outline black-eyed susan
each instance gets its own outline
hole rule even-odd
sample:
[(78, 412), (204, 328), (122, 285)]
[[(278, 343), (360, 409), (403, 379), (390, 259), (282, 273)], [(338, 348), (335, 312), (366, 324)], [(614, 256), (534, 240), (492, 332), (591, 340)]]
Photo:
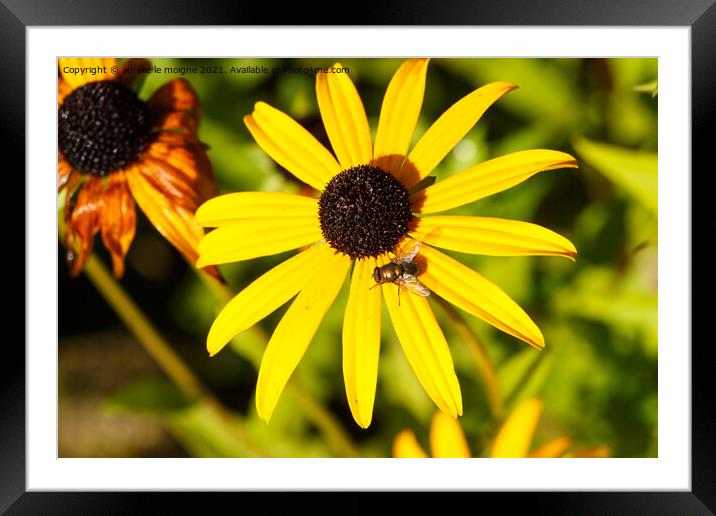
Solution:
[[(216, 193), (209, 160), (196, 132), (201, 108), (197, 94), (185, 79), (174, 80), (161, 87), (144, 103), (131, 88), (134, 81), (149, 69), (149, 63), (142, 59), (132, 59), (120, 65), (114, 58), (59, 59), (58, 97), (58, 190), (66, 189), (64, 212), (67, 259), (71, 275), (79, 274), (91, 252), (95, 235), (100, 231), (104, 245), (111, 255), (114, 275), (121, 278), (124, 271), (124, 259), (134, 238), (136, 222), (135, 201), (158, 231), (192, 263), (196, 261), (203, 229), (192, 219), (198, 205)], [(206, 271), (218, 277), (217, 268), (208, 267)]]
[(572, 155), (550, 150), (526, 150), (490, 160), (424, 189), (425, 179), (495, 101), (517, 86), (509, 82), (495, 82), (479, 88), (452, 105), (409, 150), (424, 96), (428, 59), (410, 59), (400, 66), (386, 90), (373, 145), (369, 123), (360, 97), (348, 74), (318, 73), (316, 83), (319, 110), (335, 155), (288, 115), (261, 101), (244, 121), (256, 141), (275, 161), (318, 192), (317, 198), (281, 193), (232, 193), (215, 198), (200, 207), (195, 219), (204, 226), (217, 228), (201, 239), (198, 266), (245, 260), (315, 244), (259, 277), (224, 307), (211, 327), (206, 343), (212, 356), (235, 336), (297, 296), (274, 331), (263, 356), (257, 384), (256, 404), (259, 416), (268, 422), (284, 387), (353, 266), (343, 328), (343, 371), (349, 405), (356, 422), (365, 429), (371, 422), (376, 387), (381, 327), (381, 297), (385, 300), (392, 323), (405, 354), (423, 387), (441, 410), (454, 417), (463, 412), (461, 394), (447, 342), (425, 297), (399, 293), (397, 284), (388, 282), (375, 289), (374, 269), (386, 264), (399, 247), (412, 246), (412, 238), (421, 242), (415, 262), (419, 267), (419, 281), (449, 302), (536, 347), (545, 345), (538, 327), (511, 298), (490, 281), (434, 248), (493, 255), (560, 255), (573, 258), (577, 251), (568, 240), (540, 226), (523, 222), (483, 217), (421, 216), (447, 210), (514, 186), (538, 172), (577, 165)]
[[(499, 429), (485, 456), (493, 458), (526, 458), (595, 457), (593, 458), (608, 457), (611, 452), (607, 446), (592, 446), (569, 450), (572, 445), (572, 439), (567, 436), (560, 436), (549, 440), (530, 452), (533, 437), (541, 416), (543, 406), (541, 398), (527, 398), (515, 408)], [(462, 429), (456, 420), (440, 412), (436, 412), (431, 421), (429, 432), (429, 441), (431, 456), (435, 458), (468, 458), (472, 456), (469, 446)], [(392, 454), (396, 458), (427, 458), (428, 456), (412, 430), (404, 429), (394, 438)]]

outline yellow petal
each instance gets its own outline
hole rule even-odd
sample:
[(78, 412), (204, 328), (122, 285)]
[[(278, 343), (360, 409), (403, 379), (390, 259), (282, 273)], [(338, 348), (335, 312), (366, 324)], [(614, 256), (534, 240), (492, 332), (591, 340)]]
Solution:
[(332, 255), (334, 251), (326, 244), (310, 248), (283, 262), (258, 278), (245, 288), (224, 306), (212, 325), (207, 338), (207, 350), (211, 356), (215, 355), (235, 336), (254, 325), (296, 295), (305, 284), (308, 277)]
[(419, 241), (442, 248), (461, 252), (485, 255), (500, 256), (549, 255), (564, 256), (573, 259), (578, 252), (569, 240), (550, 230), (538, 225), (525, 222), (498, 218), (457, 216), (431, 216), (416, 219), (416, 226), (409, 234)]
[(197, 263), (197, 267), (213, 264), (220, 264), (251, 259), (258, 257), (271, 255), (286, 251), (317, 242), (323, 238), (318, 221), (315, 217), (298, 219), (299, 225), (287, 222), (287, 219), (277, 219), (260, 221), (236, 222), (218, 228), (205, 235), (199, 243), (198, 249), (200, 254)]
[(497, 286), (476, 272), (450, 257), (426, 245), (421, 245), (420, 252), (426, 264), (419, 278), (422, 283), (441, 297), (460, 308), (482, 319), (499, 329), (522, 340), (535, 347), (544, 348), (544, 339), (539, 329), (524, 311), (506, 294)]
[(398, 288), (394, 283), (383, 284), (383, 293), (393, 326), (408, 360), (418, 379), (430, 397), (442, 411), (453, 417), (462, 414), (462, 403), (460, 387), (455, 373), (450, 351), (444, 336), (426, 299), (406, 291), (401, 292), (398, 305)]
[(375, 165), (386, 170), (397, 172), (409, 148), (423, 102), (427, 69), (429, 59), (409, 59), (404, 62), (395, 73), (386, 91), (381, 108), (373, 155)]
[(542, 409), (542, 401), (538, 398), (528, 398), (517, 407), (514, 410), (499, 430), (494, 443), (491, 456), (494, 458), (523, 458), (528, 456), (528, 452)]
[[(518, 86), (508, 82), (493, 82), (482, 87), (465, 96), (454, 104), (440, 116), (418, 141), (408, 157), (411, 168), (415, 167), (417, 174), (417, 178), (412, 178), (412, 172), (404, 163), (399, 177), (410, 187), (424, 177), (430, 174), (433, 170), (478, 121), (486, 110), (496, 101), (506, 93)], [(404, 180), (411, 179), (409, 183)]]
[(441, 412), (436, 412), (432, 419), (430, 431), (430, 444), (432, 456), (436, 458), (467, 458), (471, 457), (469, 448), (463, 431), (456, 419)]
[(427, 458), (426, 454), (418, 442), (414, 432), (406, 429), (402, 431), (395, 437), (393, 445), (393, 457), (398, 458)]
[(536, 458), (554, 458), (561, 457), (569, 447), (571, 444), (571, 439), (567, 436), (560, 436), (545, 443), (531, 453), (529, 457)]
[(370, 288), (376, 285), (372, 278), (373, 271), (376, 266), (376, 260), (372, 258), (356, 261), (353, 272), (349, 297), (345, 312), (342, 338), (343, 346), (343, 372), (348, 403), (354, 419), (362, 428), (367, 428), (371, 423), (376, 389), (380, 344), (381, 316), (381, 288)]
[(111, 67), (116, 64), (116, 59), (112, 58), (58, 58), (60, 72), (65, 81), (73, 88), (77, 88), (90, 82), (107, 80), (111, 80), (115, 78), (116, 74), (111, 71)]
[(317, 200), (310, 197), (283, 193), (267, 192), (240, 192), (221, 195), (206, 202), (199, 207), (195, 215), (196, 222), (205, 227), (216, 227), (237, 221), (275, 219), (317, 218), (318, 214)]
[[(344, 73), (326, 73), (318, 72), (316, 79), (316, 91), (319, 108), (324, 125), (334, 151), (343, 169), (369, 163), (372, 157), (372, 147), (370, 130), (364, 107), (357, 91), (348, 74)], [(334, 68), (342, 68), (341, 63), (335, 63)]]
[(279, 164), (307, 184), (319, 190), (336, 174), (342, 169), (331, 153), (309, 132), (289, 116), (263, 102), (257, 102), (251, 115), (244, 117), (244, 122), (259, 146)]
[(574, 158), (568, 154), (550, 150), (526, 150), (512, 153), (484, 162), (439, 182), (416, 194), (412, 200), (415, 211), (423, 214), (439, 212), (467, 204), (512, 187), (520, 183), (539, 172), (563, 168), (575, 168), (579, 165)]
[[(309, 227), (314, 227), (317, 223), (317, 218), (315, 214), (310, 216), (294, 217), (278, 217), (250, 219), (238, 219), (220, 224), (222, 229), (227, 229), (231, 228), (239, 232), (238, 234), (247, 234), (259, 232), (274, 232), (279, 228), (284, 231), (296, 230), (300, 232)], [(312, 239), (311, 243), (315, 241), (319, 239)]]
[(342, 254), (332, 254), (324, 264), (308, 277), (305, 286), (288, 309), (276, 328), (267, 346), (262, 359), (256, 388), (256, 406), (259, 417), (268, 423), (279, 397), (286, 383), (305, 352), (319, 325), (340, 290), (351, 262), (349, 258)]
[[(140, 173), (136, 166), (126, 172), (127, 183), (134, 199), (144, 213), (157, 230), (192, 263), (196, 261), (198, 254), (198, 245), (204, 234), (203, 229), (194, 221), (193, 212), (180, 205), (176, 204), (144, 174)], [(205, 265), (196, 265), (200, 268)]]

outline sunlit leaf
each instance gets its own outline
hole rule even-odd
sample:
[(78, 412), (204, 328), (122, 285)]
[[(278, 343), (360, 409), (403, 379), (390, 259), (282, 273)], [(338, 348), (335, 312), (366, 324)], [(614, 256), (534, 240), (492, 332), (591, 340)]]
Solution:
[[(498, 102), (499, 106), (512, 112), (521, 118), (527, 117), (548, 123), (553, 127), (573, 127), (579, 119), (579, 99), (576, 93), (575, 85), (577, 73), (565, 73), (553, 60), (541, 59), (501, 59), (453, 59), (441, 61), (443, 65), (472, 81), (475, 86), (498, 80), (508, 80), (519, 85), (519, 89), (507, 95)], [(577, 64), (575, 61), (560, 64), (569, 68)]]
[(191, 402), (175, 385), (164, 379), (158, 378), (151, 378), (138, 381), (127, 385), (114, 392), (105, 402), (105, 408), (112, 410), (125, 411), (139, 413), (161, 414), (180, 410), (190, 406)]
[(573, 284), (555, 293), (553, 300), (555, 308), (559, 313), (599, 321), (609, 326), (618, 334), (633, 338), (638, 336), (643, 339), (645, 350), (651, 355), (656, 355), (658, 337), (658, 299), (656, 293), (656, 255), (645, 256), (653, 262), (654, 274), (652, 293), (644, 283), (649, 278), (642, 275), (648, 272), (646, 263), (642, 262), (638, 267), (634, 267), (619, 279), (607, 268), (591, 268), (583, 272)]
[(619, 186), (656, 214), (658, 210), (658, 156), (654, 153), (636, 151), (607, 144), (594, 142), (583, 138), (574, 140), (573, 145), (579, 157), (584, 160), (611, 181)]
[(180, 442), (191, 455), (198, 457), (237, 457), (260, 456), (266, 453), (251, 444), (244, 431), (239, 416), (226, 411), (219, 411), (215, 405), (208, 401), (200, 400), (192, 403), (173, 383), (159, 377), (141, 380), (123, 387), (111, 395), (104, 404), (106, 410), (127, 412), (157, 417)]
[(220, 458), (237, 457), (248, 457), (263, 456), (271, 451), (264, 448), (259, 448), (248, 439), (242, 425), (238, 419), (231, 420), (232, 416), (218, 413), (213, 406), (206, 403), (198, 403), (183, 410), (166, 414), (163, 419), (171, 432), (190, 454), (196, 457), (216, 457)]
[(649, 93), (652, 97), (656, 97), (658, 93), (658, 79), (653, 80), (633, 87), (633, 91), (640, 92)]

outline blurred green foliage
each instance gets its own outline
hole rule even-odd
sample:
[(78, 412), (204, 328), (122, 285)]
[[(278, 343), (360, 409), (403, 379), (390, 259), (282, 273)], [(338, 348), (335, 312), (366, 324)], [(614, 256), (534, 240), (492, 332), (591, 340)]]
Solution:
[[(579, 445), (608, 445), (616, 457), (652, 457), (657, 455), (657, 65), (656, 59), (624, 59), (433, 59), (429, 67), (425, 97), (416, 138), (452, 103), (484, 83), (495, 80), (515, 81), (520, 87), (495, 104), (435, 171), (438, 181), (482, 160), (518, 150), (540, 148), (564, 150), (579, 159), (580, 169), (543, 173), (505, 192), (454, 210), (450, 213), (502, 217), (537, 222), (573, 240), (580, 254), (575, 263), (556, 257), (491, 257), (459, 255), (459, 259), (499, 285), (530, 314), (546, 336), (546, 349), (540, 352), (468, 315), (464, 316), (494, 364), (508, 412), (526, 396), (540, 395), (546, 410), (535, 443), (566, 433)], [(148, 254), (160, 258), (168, 253), (153, 229), (145, 224), (138, 229), (137, 242), (129, 254), (128, 290), (173, 341), (190, 366), (236, 415), (240, 439), (209, 406), (187, 405), (171, 385), (152, 377), (126, 386), (108, 398), (106, 407), (158, 417), (191, 456), (335, 456), (352, 449), (362, 456), (389, 456), (393, 437), (406, 426), (415, 430), (424, 447), (434, 406), (417, 381), (384, 314), (377, 395), (372, 426), (364, 432), (352, 421), (345, 398), (341, 364), (341, 326), (348, 289), (348, 281), (322, 324), (283, 395), (269, 426), (257, 419), (252, 397), (263, 346), (286, 307), (239, 336), (215, 358), (209, 359), (204, 350), (206, 333), (221, 305), (188, 266), (175, 265), (172, 274), (153, 273), (141, 263)], [(220, 191), (298, 191), (301, 186), (285, 173), (255, 144), (241, 120), (259, 99), (267, 102), (308, 124), (318, 116), (313, 74), (185, 74), (204, 104), (199, 136), (207, 144)], [(484, 386), (472, 355), (443, 312), (432, 303), (451, 348), (464, 399), (464, 416), (459, 420), (476, 450), (490, 438), (498, 423), (490, 418)], [(375, 130), (385, 88), (401, 59), (344, 59)], [(236, 292), (291, 253), (221, 267), (230, 285)], [(282, 66), (290, 60), (254, 59), (153, 59), (156, 66)], [(140, 94), (144, 98), (179, 74), (154, 74), (147, 76)], [(98, 330), (66, 323), (72, 312), (60, 314), (69, 334)], [(293, 65), (321, 66), (334, 64), (331, 59), (297, 59)], [(319, 402), (336, 420), (321, 422), (314, 405)], [(63, 283), (63, 300), (73, 298), (73, 283)], [(163, 302), (151, 302), (160, 294), (143, 292), (159, 288)]]

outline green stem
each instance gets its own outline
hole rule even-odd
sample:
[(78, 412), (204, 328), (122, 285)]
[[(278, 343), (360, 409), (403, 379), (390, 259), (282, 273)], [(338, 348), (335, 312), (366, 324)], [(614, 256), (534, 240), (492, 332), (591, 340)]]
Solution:
[(542, 353), (535, 353), (535, 357), (523, 375), (508, 394), (505, 397), (505, 404), (508, 406), (512, 406), (526, 387), (539, 368), (546, 355), (543, 351)]
[(460, 313), (448, 302), (438, 296), (434, 296), (435, 299), (452, 322), (460, 335), (468, 345), (472, 353), (479, 371), (481, 373), (486, 389), (490, 411), (494, 420), (498, 420), (502, 414), (503, 402), (501, 392), (496, 372), (490, 360), (484, 347), (468, 325)]
[(333, 417), (331, 413), (325, 410), (322, 404), (309, 394), (299, 383), (294, 380), (291, 391), (297, 402), (301, 407), (308, 420), (314, 424), (329, 445), (340, 457), (349, 458), (360, 457), (360, 452), (350, 438), (338, 421)]
[[(176, 353), (138, 306), (111, 274), (98, 258), (91, 254), (84, 267), (84, 273), (120, 319), (169, 378), (183, 393), (189, 400), (199, 403), (225, 424), (225, 426), (236, 441), (239, 449), (245, 456), (261, 456), (262, 454), (252, 442), (245, 432), (242, 420), (223, 405), (206, 390), (199, 380)], [(58, 213), (58, 234), (60, 242), (64, 243), (66, 227), (61, 209)], [(64, 197), (67, 193), (63, 189), (58, 198), (58, 206), (64, 206)]]
[(154, 327), (150, 321), (103, 264), (94, 256), (90, 256), (84, 268), (84, 273), (120, 319), (169, 378), (191, 401), (201, 404), (223, 423), (236, 440), (243, 455), (252, 456), (261, 456), (262, 454), (246, 435), (242, 421), (212, 396), (159, 332)]
[(196, 400), (207, 394), (199, 381), (154, 327), (139, 308), (106, 268), (95, 256), (90, 256), (84, 268), (84, 272), (88, 278), (117, 315), (171, 380), (192, 400)]

